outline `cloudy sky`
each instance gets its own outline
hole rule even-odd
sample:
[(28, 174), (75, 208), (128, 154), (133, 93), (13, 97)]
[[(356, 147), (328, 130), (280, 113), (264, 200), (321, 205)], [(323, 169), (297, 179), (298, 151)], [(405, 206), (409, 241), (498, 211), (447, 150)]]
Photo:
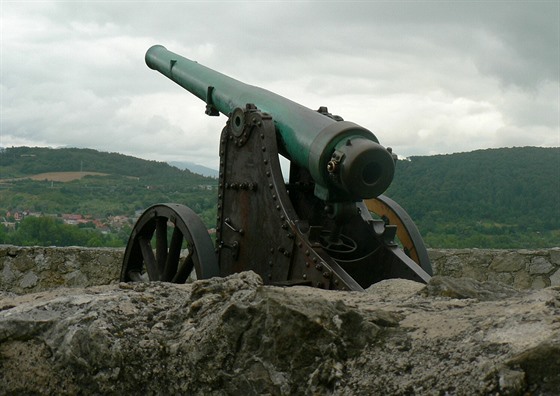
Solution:
[(373, 131), (384, 146), (390, 146), (401, 156), (441, 154), (488, 148), (520, 146), (560, 146), (560, 1), (550, 1), (214, 1), (16, 1), (0, 0), (1, 32), (0, 40), (1, 94), (0, 146), (84, 147), (164, 161), (185, 160), (216, 168), (218, 163), (218, 138), (226, 118), (204, 116), (204, 103), (145, 65), (144, 54), (155, 43), (242, 81), (272, 90), (312, 109), (327, 105), (330, 111)]

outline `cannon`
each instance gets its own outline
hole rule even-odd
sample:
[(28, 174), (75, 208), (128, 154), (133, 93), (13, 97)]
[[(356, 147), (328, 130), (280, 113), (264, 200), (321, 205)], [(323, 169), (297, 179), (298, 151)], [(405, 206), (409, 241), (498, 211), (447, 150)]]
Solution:
[[(175, 82), (206, 103), (206, 114), (212, 116), (225, 115), (228, 119), (220, 135), (217, 216), (215, 242), (199, 217), (187, 206), (175, 203), (156, 204), (145, 210), (134, 226), (125, 251), (120, 278), (125, 282), (150, 280), (183, 283), (191, 276), (201, 279), (252, 270), (261, 276), (265, 284), (289, 286), (305, 285), (327, 289), (361, 291), (375, 283), (388, 278), (402, 278), (425, 282), (431, 278), (432, 270), (426, 249), (416, 226), (403, 208), (383, 194), (393, 180), (397, 156), (383, 146), (370, 130), (331, 114), (325, 106), (315, 111), (262, 88), (243, 83), (172, 52), (159, 44), (148, 49), (145, 58), (147, 65)], [(280, 156), (288, 160), (289, 175), (282, 174)]]

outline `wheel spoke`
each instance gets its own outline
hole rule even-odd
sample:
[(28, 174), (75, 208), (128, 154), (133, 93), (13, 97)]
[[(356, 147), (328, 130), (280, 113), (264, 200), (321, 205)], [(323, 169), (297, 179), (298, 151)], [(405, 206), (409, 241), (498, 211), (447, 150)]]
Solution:
[(158, 272), (162, 275), (166, 263), (168, 254), (167, 247), (168, 242), (167, 239), (167, 223), (168, 219), (165, 217), (157, 217), (156, 220), (156, 257)]
[(185, 283), (189, 275), (192, 271), (194, 266), (193, 255), (193, 249), (189, 247), (189, 253), (187, 257), (183, 261), (179, 267), (172, 281), (172, 282), (177, 283)]
[(159, 273), (157, 267), (156, 259), (153, 252), (150, 240), (142, 235), (138, 240), (142, 253), (143, 258), (150, 280), (159, 280)]
[(181, 250), (183, 239), (183, 234), (178, 227), (175, 227), (172, 236), (168, 254), (163, 273), (162, 280), (165, 281), (172, 281), (173, 278), (177, 271)]

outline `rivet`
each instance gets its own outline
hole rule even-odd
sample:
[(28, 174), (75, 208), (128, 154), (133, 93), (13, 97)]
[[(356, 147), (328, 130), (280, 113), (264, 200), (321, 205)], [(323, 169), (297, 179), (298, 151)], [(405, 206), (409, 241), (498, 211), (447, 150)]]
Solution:
[(307, 275), (305, 274), (303, 274), (302, 277), (303, 279), (307, 279)]
[(308, 250), (306, 250), (305, 253), (306, 256), (309, 256), (310, 255), (310, 251)]
[(262, 146), (264, 147), (261, 147), (262, 152), (266, 152), (266, 147)]

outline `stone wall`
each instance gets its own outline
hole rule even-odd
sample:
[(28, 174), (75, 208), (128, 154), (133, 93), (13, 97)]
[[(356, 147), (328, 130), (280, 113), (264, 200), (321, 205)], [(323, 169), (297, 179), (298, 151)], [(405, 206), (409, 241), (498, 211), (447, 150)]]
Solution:
[(0, 245), (0, 291), (7, 291), (19, 294), (25, 294), (49, 290), (60, 287), (84, 287), (117, 283), (119, 278), (124, 249), (70, 247), (24, 247), (5, 245)]
[(517, 289), (540, 289), (550, 286), (560, 286), (560, 248), (532, 250), (474, 249), (462, 249), (430, 250), (429, 252), (432, 263), (434, 274), (458, 278), (463, 277), (473, 278), (479, 281), (496, 281), (512, 286)]
[[(0, 291), (6, 291), (18, 294), (24, 294), (54, 289), (58, 287), (84, 287), (117, 283), (119, 275), (124, 249), (68, 247), (63, 248), (53, 247), (19, 247), (0, 244)], [(550, 286), (560, 285), (560, 248), (540, 250), (481, 250), (477, 249), (445, 250), (429, 250), (435, 274), (456, 277), (469, 277), (481, 281), (497, 281), (521, 289), (540, 289)]]

